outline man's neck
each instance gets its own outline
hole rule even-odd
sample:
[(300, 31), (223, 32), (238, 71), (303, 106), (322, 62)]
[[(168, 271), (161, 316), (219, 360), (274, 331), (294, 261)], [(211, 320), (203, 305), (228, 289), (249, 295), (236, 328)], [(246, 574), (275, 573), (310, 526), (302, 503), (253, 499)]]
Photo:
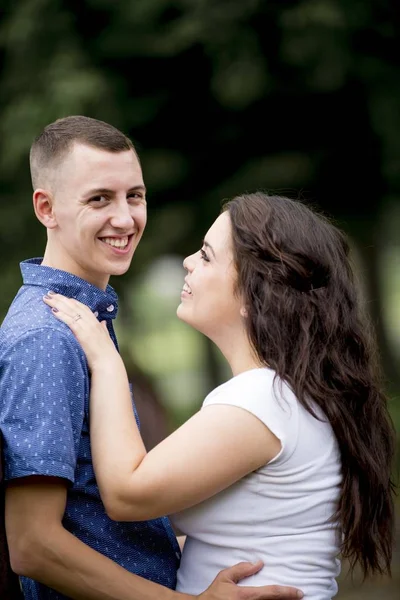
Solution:
[(43, 259), (41, 265), (46, 266), (66, 272), (76, 276), (84, 280), (98, 288), (105, 291), (109, 282), (110, 276), (101, 276), (97, 273), (91, 273), (85, 270), (78, 265), (70, 258), (57, 256), (46, 247)]

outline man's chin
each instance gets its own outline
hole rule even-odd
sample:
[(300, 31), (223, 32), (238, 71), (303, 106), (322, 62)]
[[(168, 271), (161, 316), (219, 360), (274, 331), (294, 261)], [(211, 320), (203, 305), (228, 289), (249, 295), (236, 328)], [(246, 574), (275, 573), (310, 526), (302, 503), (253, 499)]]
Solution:
[(131, 263), (129, 260), (129, 263), (126, 263), (122, 265), (114, 266), (114, 267), (110, 269), (110, 271), (109, 275), (112, 276), (118, 276), (123, 275), (128, 272)]

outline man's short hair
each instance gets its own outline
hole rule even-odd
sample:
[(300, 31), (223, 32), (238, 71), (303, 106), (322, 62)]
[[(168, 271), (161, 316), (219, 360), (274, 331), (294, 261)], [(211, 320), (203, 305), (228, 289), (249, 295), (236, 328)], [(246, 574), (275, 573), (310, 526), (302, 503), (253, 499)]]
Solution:
[(30, 152), (30, 167), (33, 188), (43, 187), (43, 182), (47, 181), (51, 172), (65, 157), (75, 143), (80, 143), (95, 148), (117, 153), (122, 151), (131, 150), (138, 156), (131, 140), (115, 127), (105, 122), (92, 118), (78, 115), (61, 118), (46, 126), (42, 132), (33, 142)]

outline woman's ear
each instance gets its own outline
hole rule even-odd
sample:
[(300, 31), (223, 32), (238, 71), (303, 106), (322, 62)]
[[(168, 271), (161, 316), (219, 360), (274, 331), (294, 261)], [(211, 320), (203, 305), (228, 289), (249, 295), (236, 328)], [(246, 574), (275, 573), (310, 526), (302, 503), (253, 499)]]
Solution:
[(241, 307), (240, 310), (240, 314), (243, 318), (247, 318), (248, 316), (248, 312), (246, 308), (247, 307)]
[(51, 229), (55, 228), (57, 225), (56, 218), (54, 213), (53, 204), (53, 198), (52, 194), (48, 190), (42, 189), (38, 189), (34, 191), (33, 198), (33, 203), (35, 214), (38, 219), (46, 228)]

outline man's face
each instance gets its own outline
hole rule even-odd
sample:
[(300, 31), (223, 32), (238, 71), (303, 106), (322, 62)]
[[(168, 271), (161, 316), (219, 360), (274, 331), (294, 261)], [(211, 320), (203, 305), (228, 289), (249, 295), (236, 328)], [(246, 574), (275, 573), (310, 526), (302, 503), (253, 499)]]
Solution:
[(145, 192), (141, 168), (134, 152), (130, 150), (114, 153), (94, 148), (81, 144), (75, 144), (70, 152), (55, 173), (52, 190), (54, 226), (49, 228), (48, 245), (46, 252), (46, 264), (72, 273), (86, 280), (100, 288), (105, 289), (110, 275), (120, 275), (128, 270), (135, 250), (141, 238), (147, 219)]

